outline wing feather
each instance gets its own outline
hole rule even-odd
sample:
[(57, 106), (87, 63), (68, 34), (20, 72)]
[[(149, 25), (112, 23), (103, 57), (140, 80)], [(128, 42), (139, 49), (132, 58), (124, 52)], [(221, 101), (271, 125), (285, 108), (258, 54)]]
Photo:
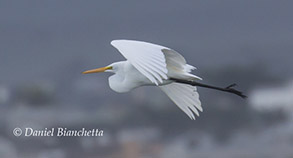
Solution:
[[(176, 89), (173, 88), (175, 87), (169, 86), (162, 86), (160, 87), (167, 95), (178, 107), (192, 119), (195, 119), (194, 115), (192, 113), (188, 108), (188, 107), (182, 98), (179, 97), (176, 93)], [(185, 106), (181, 106), (181, 105), (185, 105)]]
[(134, 67), (137, 67), (135, 68), (139, 70), (137, 71), (139, 71), (143, 74), (151, 81), (154, 83), (158, 84), (155, 78), (153, 77), (155, 76), (151, 76), (153, 75), (146, 70), (145, 69), (145, 68), (140, 65), (135, 62), (137, 61), (133, 61), (132, 64), (137, 66)]
[(183, 79), (192, 80), (198, 79), (201, 80), (201, 78), (197, 76), (190, 73), (192, 70), (196, 69), (194, 66), (187, 64), (185, 59), (182, 55), (175, 51), (171, 49), (162, 49), (161, 51), (164, 53), (166, 60), (167, 67), (169, 75), (168, 73), (168, 75), (174, 78), (179, 78)]
[(155, 68), (154, 64), (149, 62), (150, 61), (144, 60), (141, 59), (141, 58), (137, 58), (139, 59), (138, 61), (140, 66), (142, 67), (152, 75), (160, 82), (162, 83), (163, 81), (161, 77), (159, 76), (160, 72)]
[(145, 60), (143, 64), (142, 62), (142, 65), (151, 70), (152, 70), (153, 73), (156, 74), (160, 75), (161, 77), (158, 78), (164, 77), (162, 78), (166, 79), (168, 78), (165, 72), (162, 72), (165, 70), (162, 70), (160, 66), (155, 63), (153, 63), (150, 61), (146, 60), (146, 62)]
[(161, 50), (164, 49), (168, 49), (168, 48), (154, 44), (149, 43), (145, 42), (128, 40), (114, 40), (110, 43), (117, 49), (118, 49), (121, 54), (139, 71), (149, 79), (149, 80), (159, 86), (158, 82), (163, 83), (163, 79), (168, 79), (167, 75), (168, 71), (165, 56)]
[(196, 87), (189, 85), (178, 83), (171, 83), (171, 84), (160, 86), (159, 86), (162, 91), (165, 92), (168, 97), (184, 112), (192, 119), (195, 119), (194, 112), (198, 117), (199, 115), (199, 111), (203, 112), (202, 108), (201, 103), (199, 99), (199, 96), (197, 92)]
[(111, 43), (133, 66), (145, 76), (153, 83), (157, 85), (161, 83), (169, 77), (181, 79), (191, 80), (202, 79), (197, 76), (190, 73), (195, 67), (187, 64), (183, 56), (175, 51), (166, 47), (150, 43), (140, 41), (126, 40), (113, 40)]
[(183, 86), (178, 87), (180, 86), (175, 86), (175, 90), (176, 90), (180, 93), (182, 94), (180, 99), (182, 99), (191, 110), (192, 111), (198, 116), (199, 116), (199, 112), (198, 111), (195, 107), (196, 107), (196, 103), (194, 102), (193, 98), (190, 97), (190, 92), (185, 90), (185, 89), (181, 87), (185, 87)]

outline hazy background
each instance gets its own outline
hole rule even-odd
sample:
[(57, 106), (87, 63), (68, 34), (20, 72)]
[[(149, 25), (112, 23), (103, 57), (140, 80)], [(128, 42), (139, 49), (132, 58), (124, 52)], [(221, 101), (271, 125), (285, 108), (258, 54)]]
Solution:
[[(0, 0), (0, 158), (91, 158), (95, 157), (112, 158), (147, 158), (151, 157), (170, 158), (212, 158), (247, 158), (293, 158), (293, 57), (292, 53), (293, 45), (293, 0), (202, 0), (182, 1), (178, 0), (162, 1), (138, 1), (90, 0), (86, 1), (72, 0), (28, 0), (22, 1)], [(116, 39), (133, 39), (157, 43), (174, 49), (186, 57), (188, 63), (198, 68), (194, 73), (203, 78), (203, 82), (220, 86), (226, 86), (232, 83), (237, 83), (239, 89), (250, 97), (246, 100), (230, 94), (198, 88), (204, 111), (196, 121), (192, 121), (156, 87), (143, 87), (124, 94), (115, 93), (109, 88), (107, 80), (109, 74), (81, 75), (82, 71), (107, 65), (124, 58), (110, 45), (110, 41)], [(65, 127), (70, 129), (97, 128), (104, 130), (104, 137), (72, 137), (66, 138), (48, 137), (15, 137), (11, 131), (17, 127), (31, 127), (38, 129), (57, 127)]]

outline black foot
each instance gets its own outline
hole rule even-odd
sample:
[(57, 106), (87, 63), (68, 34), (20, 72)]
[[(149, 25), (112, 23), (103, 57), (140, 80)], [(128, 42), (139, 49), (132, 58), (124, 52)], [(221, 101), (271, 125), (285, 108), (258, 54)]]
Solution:
[(230, 85), (225, 88), (225, 91), (236, 94), (237, 95), (243, 98), (247, 98), (247, 96), (246, 96), (241, 92), (233, 88), (231, 88), (237, 86), (235, 83)]

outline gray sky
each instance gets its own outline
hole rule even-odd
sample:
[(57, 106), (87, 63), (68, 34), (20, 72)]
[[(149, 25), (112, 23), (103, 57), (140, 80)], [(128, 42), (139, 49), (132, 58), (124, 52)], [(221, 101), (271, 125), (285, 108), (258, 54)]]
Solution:
[[(69, 71), (78, 73), (88, 68), (103, 66), (124, 58), (109, 44), (112, 39), (136, 39), (164, 45), (174, 49), (184, 55), (189, 63), (201, 69), (217, 67), (230, 64), (249, 65), (255, 63), (263, 63), (277, 75), (291, 75), (293, 71), (287, 68), (292, 67), (293, 29), (292, 11), (293, 1), (259, 0), (198, 0), (182, 1), (178, 0), (164, 1), (147, 0), (142, 2), (134, 0), (130, 1), (94, 0), (87, 1), (71, 0), (52, 0), (48, 1), (32, 0), (20, 1), (0, 0), (0, 83), (16, 83), (44, 79), (52, 75), (58, 78), (61, 72)], [(75, 67), (71, 66), (76, 63)]]
[[(285, 156), (292, 153), (292, 119), (285, 123), (287, 118), (292, 118), (292, 114), (283, 114), (281, 110), (273, 113), (261, 113), (252, 108), (248, 101), (232, 95), (202, 88), (198, 88), (204, 111), (196, 121), (192, 121), (163, 94), (158, 88), (150, 87), (139, 88), (124, 94), (115, 93), (108, 86), (107, 78), (110, 74), (82, 75), (82, 71), (106, 65), (124, 59), (120, 53), (110, 45), (110, 41), (116, 39), (136, 39), (160, 44), (174, 49), (182, 54), (190, 64), (199, 68), (194, 73), (205, 80), (201, 82), (219, 86), (226, 86), (233, 82), (239, 84), (237, 88), (250, 97), (250, 89), (257, 89), (260, 84), (282, 83), (293, 78), (292, 60), (293, 40), (293, 0), (168, 0), (163, 1), (153, 0), (140, 1), (134, 0), (30, 0), (0, 0), (0, 92), (4, 101), (0, 102), (0, 149), (5, 149), (4, 153), (32, 157), (61, 153), (61, 157), (84, 157), (105, 154), (110, 154), (123, 151), (122, 143), (116, 140), (123, 129), (132, 128), (145, 131), (144, 127), (154, 127), (163, 133), (154, 142), (162, 143), (157, 146), (151, 144), (141, 148), (149, 153), (149, 147), (170, 153), (178, 154), (178, 150), (173, 150), (172, 145), (186, 154), (210, 157), (233, 157), (253, 152), (258, 157), (272, 155)], [(33, 125), (37, 127), (64, 126), (79, 128), (83, 126), (104, 128), (110, 142), (109, 147), (86, 141), (74, 138), (43, 141), (43, 139), (24, 139), (20, 141), (10, 134), (13, 128)], [(209, 136), (220, 140), (223, 144), (209, 140)], [(186, 140), (188, 147), (180, 145)], [(262, 99), (268, 96), (260, 94)], [(129, 133), (135, 136), (135, 130)], [(149, 141), (142, 141), (143, 145)]]

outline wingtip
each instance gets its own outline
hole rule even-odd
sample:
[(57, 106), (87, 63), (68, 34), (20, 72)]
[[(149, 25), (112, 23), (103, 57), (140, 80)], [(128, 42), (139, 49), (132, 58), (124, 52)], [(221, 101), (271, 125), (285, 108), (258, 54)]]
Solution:
[(113, 40), (109, 43), (114, 46), (118, 44), (119, 42), (128, 41), (124, 39), (117, 39)]
[(115, 46), (116, 43), (120, 41), (121, 40), (113, 40), (109, 43), (114, 46)]
[(110, 44), (114, 46), (115, 45), (121, 42), (143, 42), (141, 41), (132, 40), (126, 39), (117, 39), (113, 40), (109, 43), (112, 43)]
[(192, 116), (189, 116), (189, 117), (192, 121), (196, 120), (196, 118), (193, 114)]

